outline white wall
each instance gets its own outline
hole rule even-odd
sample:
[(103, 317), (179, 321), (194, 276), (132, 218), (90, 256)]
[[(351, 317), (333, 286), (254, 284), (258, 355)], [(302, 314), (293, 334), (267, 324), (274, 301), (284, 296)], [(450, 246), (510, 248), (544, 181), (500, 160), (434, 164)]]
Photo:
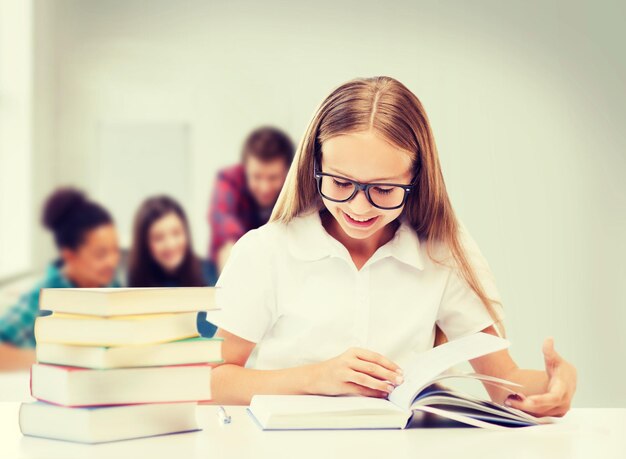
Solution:
[(31, 1), (15, 2), (0, 0), (0, 227), (0, 279), (24, 272), (30, 268), (31, 248), (30, 234), (31, 182), (30, 178), (32, 147), (32, 96), (33, 54), (32, 45), (33, 15)]
[(33, 139), (32, 139), (31, 218), (33, 222), (32, 231), (32, 268), (39, 269), (54, 256), (55, 252), (50, 234), (44, 233), (39, 224), (42, 202), (55, 185), (63, 182), (65, 171), (60, 169), (57, 164), (57, 112), (63, 105), (58, 105), (57, 84), (58, 77), (57, 66), (57, 53), (55, 27), (55, 2), (32, 0), (33, 6), (33, 28), (32, 32), (33, 46), (33, 66), (32, 89), (33, 93), (32, 114)]
[[(450, 195), (457, 210), (489, 260), (503, 295), (512, 354), (521, 367), (543, 368), (541, 348), (544, 337), (555, 336), (556, 349), (579, 368), (579, 386), (574, 406), (626, 406), (626, 400), (619, 377), (626, 377), (623, 362), (626, 295), (623, 291), (626, 222), (625, 139), (620, 130), (624, 121), (624, 32), (618, 29), (619, 7), (560, 1), (546, 2), (453, 1), (435, 5), (428, 2), (321, 1), (304, 3), (183, 0), (54, 1), (54, 7), (42, 0), (36, 4), (46, 20), (39, 27), (50, 34), (40, 37), (38, 61), (52, 63), (39, 71), (37, 91), (45, 97), (38, 128), (46, 142), (40, 149), (42, 163), (48, 162), (55, 183), (74, 183), (90, 189), (89, 162), (95, 153), (97, 122), (187, 122), (191, 127), (191, 199), (185, 204), (192, 221), (197, 250), (205, 253), (208, 237), (206, 210), (216, 168), (237, 161), (244, 134), (260, 123), (272, 123), (287, 130), (298, 142), (314, 109), (331, 88), (353, 77), (386, 74), (400, 79), (420, 97), (431, 118)], [(38, 233), (40, 246), (47, 236)]]

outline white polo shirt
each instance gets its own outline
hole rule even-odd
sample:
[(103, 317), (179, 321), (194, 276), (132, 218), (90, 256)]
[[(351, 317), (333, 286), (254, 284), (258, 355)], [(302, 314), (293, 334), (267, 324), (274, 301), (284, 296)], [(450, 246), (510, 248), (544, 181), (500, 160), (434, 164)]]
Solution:
[[(425, 245), (403, 217), (393, 238), (377, 250), (361, 269), (357, 270), (345, 246), (328, 234), (322, 225), (319, 213), (315, 211), (296, 218), (289, 223), (271, 222), (247, 233), (234, 244), (230, 256), (217, 282), (216, 300), (221, 309), (207, 312), (207, 320), (235, 335), (258, 344), (245, 367), (260, 369), (281, 369), (331, 359), (352, 346), (364, 347), (382, 354), (402, 367), (414, 354), (433, 348), (436, 323), (450, 340), (479, 331), (494, 323), (482, 302), (455, 270), (437, 265), (427, 256)], [(461, 222), (461, 240), (488, 296), (500, 300), (500, 295), (490, 268), (475, 242)], [(504, 317), (502, 308), (496, 305), (500, 318)]]

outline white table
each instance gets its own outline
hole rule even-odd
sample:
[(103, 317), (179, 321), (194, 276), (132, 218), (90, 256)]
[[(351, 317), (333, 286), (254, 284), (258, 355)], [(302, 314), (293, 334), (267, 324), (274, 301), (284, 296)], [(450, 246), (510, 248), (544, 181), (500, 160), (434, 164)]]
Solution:
[(30, 394), (30, 373), (27, 371), (19, 371), (17, 372), (0, 372), (0, 402), (21, 402), (34, 401)]
[(232, 417), (232, 424), (222, 425), (218, 422), (216, 405), (199, 405), (198, 418), (204, 431), (94, 445), (86, 445), (22, 436), (18, 424), (19, 402), (2, 402), (0, 406), (0, 458), (7, 458), (145, 458), (149, 459), (166, 458), (299, 458), (327, 459), (336, 457), (349, 458), (458, 458), (551, 458), (624, 458), (626, 453), (626, 409), (603, 409), (575, 408), (569, 411), (559, 424), (515, 429), (504, 432), (470, 428), (383, 430), (262, 431), (253, 421), (242, 406), (226, 406), (226, 410)]

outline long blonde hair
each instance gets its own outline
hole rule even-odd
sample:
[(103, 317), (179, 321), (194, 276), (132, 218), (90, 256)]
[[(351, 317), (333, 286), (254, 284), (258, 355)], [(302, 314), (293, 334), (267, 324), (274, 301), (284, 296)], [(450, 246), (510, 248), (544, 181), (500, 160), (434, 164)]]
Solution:
[[(447, 247), (464, 279), (481, 300), (496, 323), (496, 329), (502, 337), (506, 337), (503, 323), (492, 303), (502, 305), (498, 300), (488, 298), (459, 240), (459, 224), (449, 199), (442, 174), (436, 146), (428, 118), (420, 101), (406, 86), (391, 77), (380, 76), (368, 78), (356, 78), (335, 88), (317, 108), (299, 145), (285, 182), (269, 220), (287, 223), (295, 217), (323, 207), (322, 201), (318, 194), (313, 173), (313, 157), (321, 155), (321, 145), (326, 140), (339, 135), (362, 131), (373, 130), (399, 149), (405, 150), (411, 157), (417, 178), (417, 190), (409, 195), (403, 211), (421, 240), (425, 241), (429, 257), (437, 264), (443, 264), (441, 260), (435, 260), (432, 247), (437, 243)], [(438, 327), (435, 346), (448, 340)]]

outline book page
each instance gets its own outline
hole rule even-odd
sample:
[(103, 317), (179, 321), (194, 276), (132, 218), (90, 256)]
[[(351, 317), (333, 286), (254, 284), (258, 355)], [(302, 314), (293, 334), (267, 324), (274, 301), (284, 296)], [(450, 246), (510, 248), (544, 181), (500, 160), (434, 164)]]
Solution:
[(466, 416), (450, 411), (443, 410), (435, 407), (427, 406), (422, 406), (418, 408), (421, 411), (432, 413), (447, 418), (473, 426), (487, 429), (492, 430), (508, 430), (509, 428), (492, 423), (487, 422), (477, 419)]
[(523, 385), (512, 381), (488, 375), (472, 372), (461, 372), (453, 368), (452, 368), (445, 371), (431, 380), (429, 383), (441, 381), (445, 379), (458, 378), (463, 378), (475, 380), (479, 380), (485, 384), (496, 386), (511, 393), (517, 392), (508, 386), (523, 387)]
[(480, 332), (442, 344), (418, 355), (404, 368), (404, 382), (393, 390), (387, 399), (402, 409), (409, 409), (416, 395), (434, 379), (443, 372), (460, 363), (493, 352), (508, 348), (511, 343), (507, 340), (487, 333)]

